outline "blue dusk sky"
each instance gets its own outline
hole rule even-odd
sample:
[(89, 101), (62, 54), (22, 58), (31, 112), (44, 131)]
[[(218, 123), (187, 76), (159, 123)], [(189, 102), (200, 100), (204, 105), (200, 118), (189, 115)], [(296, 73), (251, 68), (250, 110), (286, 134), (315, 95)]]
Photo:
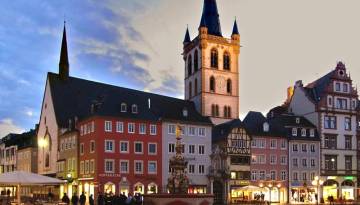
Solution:
[[(70, 67), (70, 75), (111, 84), (183, 98), (184, 64), (182, 58), (182, 44), (187, 23), (192, 37), (196, 36), (201, 14), (203, 0), (104, 0), (100, 1), (90, 0), (29, 0), (2, 1), (0, 12), (0, 138), (10, 132), (21, 132), (34, 127), (38, 123), (47, 72), (58, 72), (59, 55), (64, 18), (66, 22)], [(296, 80), (302, 79), (306, 84), (325, 74), (335, 67), (337, 61), (344, 61), (356, 85), (360, 83), (360, 29), (359, 25), (360, 13), (360, 2), (356, 0), (339, 1), (333, 0), (305, 0), (299, 1), (277, 0), (218, 0), (218, 5), (223, 34), (226, 38), (230, 36), (233, 22), (236, 16), (241, 36), (240, 73), (240, 106), (241, 118), (250, 110), (265, 112), (272, 107), (280, 104), (285, 100), (287, 87), (293, 85)]]

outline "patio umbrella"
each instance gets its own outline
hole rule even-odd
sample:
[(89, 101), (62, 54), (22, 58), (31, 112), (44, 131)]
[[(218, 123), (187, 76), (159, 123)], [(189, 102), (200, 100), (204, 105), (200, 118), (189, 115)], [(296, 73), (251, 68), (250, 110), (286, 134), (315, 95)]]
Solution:
[(249, 185), (247, 186), (241, 187), (240, 189), (248, 191), (261, 191), (265, 189), (260, 187)]
[(21, 171), (15, 171), (13, 172), (9, 172), (1, 174), (0, 175), (0, 184), (3, 185), (10, 185), (17, 186), (17, 198), (18, 204), (21, 204), (20, 197), (20, 189), (22, 185), (56, 185), (65, 183), (66, 182), (58, 179), (45, 176), (33, 173)]

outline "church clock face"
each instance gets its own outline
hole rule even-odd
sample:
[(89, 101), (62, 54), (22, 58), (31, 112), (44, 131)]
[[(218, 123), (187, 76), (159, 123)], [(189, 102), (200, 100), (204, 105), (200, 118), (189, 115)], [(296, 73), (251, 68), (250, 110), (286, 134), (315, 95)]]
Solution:
[(219, 76), (218, 78), (217, 76), (217, 90), (220, 92), (224, 92), (225, 88), (225, 78), (223, 76)]

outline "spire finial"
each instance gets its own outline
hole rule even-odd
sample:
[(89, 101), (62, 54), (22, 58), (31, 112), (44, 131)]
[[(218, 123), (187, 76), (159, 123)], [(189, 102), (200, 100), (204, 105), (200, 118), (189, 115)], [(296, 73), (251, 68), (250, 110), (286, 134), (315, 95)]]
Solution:
[(237, 23), (236, 16), (235, 18), (233, 28), (232, 35), (239, 35), (239, 33)]
[(67, 46), (66, 29), (66, 25), (65, 27), (66, 21), (64, 20), (63, 34), (62, 39), (60, 55), (59, 66), (59, 75), (62, 80), (67, 80), (69, 76), (69, 66), (68, 53)]
[(191, 40), (189, 32), (188, 25), (187, 26), (187, 27), (184, 40), (183, 43), (183, 44), (187, 44), (187, 43), (191, 42)]

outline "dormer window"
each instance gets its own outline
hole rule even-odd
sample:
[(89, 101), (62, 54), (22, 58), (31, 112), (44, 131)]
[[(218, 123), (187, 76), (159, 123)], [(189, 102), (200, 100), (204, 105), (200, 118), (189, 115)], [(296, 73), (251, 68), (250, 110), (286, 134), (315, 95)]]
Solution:
[(138, 108), (136, 104), (133, 104), (132, 107), (132, 113), (138, 113)]
[(297, 136), (297, 128), (292, 128), (292, 136)]
[(310, 129), (310, 137), (314, 137), (315, 135), (315, 130), (314, 129)]
[(304, 137), (306, 136), (306, 129), (301, 129), (301, 136)]
[(183, 111), (183, 117), (187, 117), (188, 116), (188, 112), (187, 108), (184, 108)]
[(300, 118), (296, 118), (296, 124), (299, 124), (300, 122)]
[(265, 132), (269, 132), (269, 125), (266, 121), (263, 125), (263, 131)]
[(126, 103), (122, 103), (121, 106), (121, 112), (127, 112), (127, 107)]

